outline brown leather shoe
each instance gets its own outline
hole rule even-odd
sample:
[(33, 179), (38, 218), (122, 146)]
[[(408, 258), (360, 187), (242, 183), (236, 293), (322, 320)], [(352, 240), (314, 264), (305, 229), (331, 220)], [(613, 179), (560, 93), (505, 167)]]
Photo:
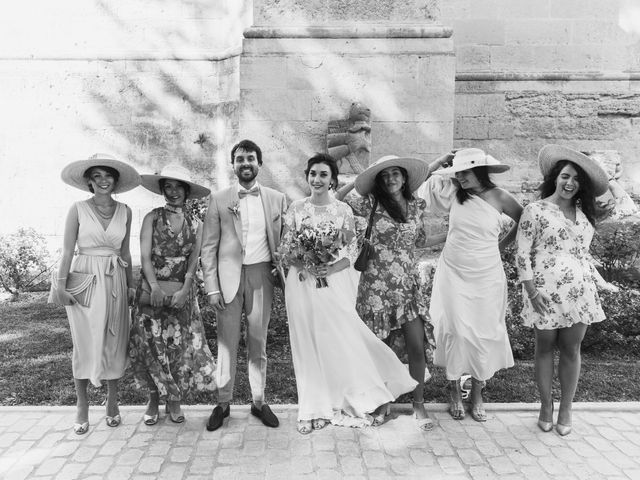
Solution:
[(251, 407), (251, 414), (255, 416), (261, 420), (264, 425), (270, 427), (274, 428), (279, 426), (279, 421), (278, 419), (267, 404), (262, 405), (261, 409), (258, 409), (252, 402)]
[(229, 417), (230, 413), (230, 407), (228, 404), (225, 410), (220, 406), (218, 404), (213, 410), (208, 420), (206, 427), (207, 431), (214, 431), (220, 428), (223, 424), (224, 418)]

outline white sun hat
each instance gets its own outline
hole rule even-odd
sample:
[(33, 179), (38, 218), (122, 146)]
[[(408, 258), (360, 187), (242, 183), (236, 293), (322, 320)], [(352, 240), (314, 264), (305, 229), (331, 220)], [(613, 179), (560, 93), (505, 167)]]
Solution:
[(452, 166), (434, 171), (433, 174), (446, 175), (452, 175), (458, 172), (479, 167), (487, 167), (489, 173), (501, 173), (510, 169), (510, 166), (502, 163), (481, 149), (475, 148), (464, 148), (456, 151), (452, 160)]
[(164, 167), (159, 174), (145, 174), (141, 175), (142, 179), (142, 186), (152, 192), (158, 194), (162, 195), (163, 193), (160, 187), (160, 180), (165, 179), (177, 180), (189, 185), (190, 189), (189, 198), (199, 198), (210, 194), (211, 190), (192, 181), (191, 174), (189, 170), (181, 165), (175, 164), (169, 164)]
[(553, 144), (543, 146), (538, 155), (539, 168), (543, 176), (546, 176), (553, 168), (558, 161), (563, 160), (567, 160), (581, 167), (585, 173), (590, 179), (593, 185), (595, 196), (600, 196), (607, 192), (609, 185), (608, 176), (604, 169), (600, 166), (596, 160), (580, 152), (564, 146)]
[(122, 193), (131, 190), (141, 184), (141, 178), (137, 171), (131, 166), (124, 162), (118, 160), (109, 154), (101, 153), (96, 153), (86, 159), (75, 161), (65, 166), (61, 173), (61, 177), (64, 182), (79, 189), (90, 192), (88, 181), (84, 176), (85, 172), (92, 167), (109, 167), (117, 170), (119, 174), (119, 178), (112, 193)]

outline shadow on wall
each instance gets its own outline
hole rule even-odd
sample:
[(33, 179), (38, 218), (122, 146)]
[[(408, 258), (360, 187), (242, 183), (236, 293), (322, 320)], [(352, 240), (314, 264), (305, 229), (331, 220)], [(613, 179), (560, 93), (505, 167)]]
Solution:
[[(247, 2), (212, 2), (197, 0), (181, 2), (157, 1), (152, 6), (159, 14), (149, 22), (150, 14), (146, 13), (146, 22), (141, 22), (128, 8), (114, 8), (111, 2), (100, 1), (96, 4), (108, 18), (124, 32), (123, 38), (131, 38), (130, 31), (139, 29), (137, 36), (145, 39), (142, 48), (130, 45), (115, 46), (117, 52), (128, 52), (103, 62), (96, 75), (85, 79), (85, 90), (93, 107), (82, 120), (82, 127), (87, 133), (106, 136), (105, 143), (114, 145), (114, 150), (123, 152), (142, 173), (153, 173), (166, 164), (177, 162), (189, 168), (200, 181), (214, 187), (227, 185), (231, 170), (228, 165), (228, 151), (236, 139), (238, 128), (239, 77), (239, 56), (242, 31), (248, 21)], [(174, 22), (171, 11), (177, 8), (180, 13)]]

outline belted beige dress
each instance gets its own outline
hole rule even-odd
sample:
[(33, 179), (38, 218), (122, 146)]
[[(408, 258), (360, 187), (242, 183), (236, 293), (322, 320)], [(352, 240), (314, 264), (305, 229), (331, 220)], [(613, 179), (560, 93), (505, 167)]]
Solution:
[(71, 267), (71, 271), (85, 273), (93, 273), (97, 276), (94, 292), (88, 307), (77, 304), (66, 307), (73, 343), (72, 370), (75, 379), (89, 379), (94, 385), (99, 386), (101, 380), (117, 379), (123, 376), (127, 363), (127, 351), (130, 317), (127, 301), (127, 289), (125, 269), (127, 265), (120, 256), (120, 249), (126, 233), (127, 211), (125, 204), (118, 202), (113, 217), (105, 230), (86, 200), (75, 203), (77, 209), (79, 226), (77, 238), (78, 253)]

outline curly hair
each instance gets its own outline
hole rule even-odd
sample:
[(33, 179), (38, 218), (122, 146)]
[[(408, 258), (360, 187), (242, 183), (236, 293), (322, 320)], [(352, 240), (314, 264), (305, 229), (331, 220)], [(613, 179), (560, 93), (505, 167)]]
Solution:
[(579, 184), (578, 192), (572, 198), (572, 204), (579, 206), (586, 217), (591, 224), (595, 226), (595, 195), (592, 181), (582, 168), (575, 163), (568, 160), (559, 160), (548, 173), (544, 177), (542, 184), (537, 188), (540, 192), (540, 198), (543, 199), (552, 195), (556, 189), (556, 181), (560, 173), (565, 166), (570, 165), (576, 170)]
[(244, 139), (232, 147), (231, 154), (231, 164), (234, 164), (235, 160), (235, 154), (238, 149), (241, 149), (247, 152), (255, 152), (257, 160), (259, 166), (262, 166), (262, 153), (260, 147), (254, 142), (248, 139)]
[[(371, 192), (376, 199), (393, 219), (401, 223), (406, 223), (407, 221), (401, 205), (388, 193), (387, 189), (382, 177), (382, 171), (375, 176), (374, 185)], [(410, 200), (414, 199), (408, 185), (408, 174), (407, 170), (401, 167), (396, 167), (400, 170), (404, 181), (401, 192), (404, 199)]]

